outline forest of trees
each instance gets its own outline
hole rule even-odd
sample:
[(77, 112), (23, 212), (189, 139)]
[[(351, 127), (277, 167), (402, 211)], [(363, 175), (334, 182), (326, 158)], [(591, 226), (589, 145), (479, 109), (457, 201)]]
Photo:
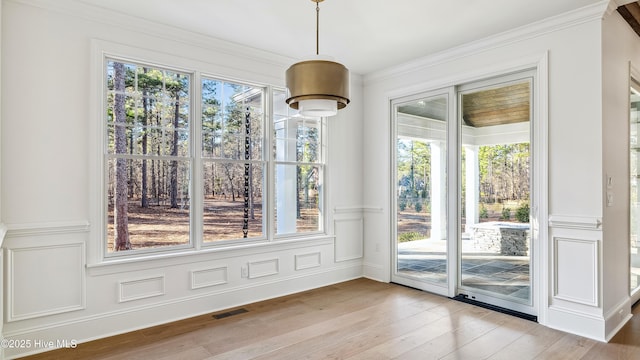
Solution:
[(128, 250), (132, 248), (129, 229), (130, 202), (135, 199), (141, 208), (148, 208), (152, 205), (166, 205), (173, 209), (189, 207), (189, 167), (190, 77), (186, 74), (110, 61), (107, 66), (107, 124), (109, 163), (108, 202), (112, 215), (114, 231), (113, 251)]
[[(148, 66), (110, 60), (106, 67), (106, 128), (108, 136), (107, 161), (108, 251), (116, 251), (190, 243), (191, 197), (197, 194), (203, 201), (203, 242), (264, 236), (263, 207), (267, 161), (264, 150), (264, 113), (265, 89), (206, 78), (200, 81), (201, 97), (197, 100), (200, 106), (198, 150), (194, 146), (192, 78), (190, 74)], [(285, 116), (281, 121), (293, 121), (295, 131), (285, 133), (286, 139), (274, 139), (274, 158), (278, 144), (294, 144), (296, 153), (277, 160), (277, 166), (295, 167), (297, 199), (296, 214), (299, 232), (318, 230), (319, 207), (318, 190), (320, 170), (317, 164), (321, 148), (319, 119), (292, 118)], [(201, 176), (200, 189), (192, 189), (194, 174)], [(201, 166), (197, 172), (193, 167), (194, 158), (199, 158)]]
[[(511, 209), (515, 212), (522, 208), (521, 212), (526, 211), (526, 216), (521, 216), (528, 219), (528, 213), (530, 166), (529, 144), (527, 143), (480, 146), (478, 155), (479, 167), (479, 209), (481, 218), (488, 216), (485, 205), (503, 204), (508, 202), (517, 204), (517, 208)], [(398, 153), (397, 157), (398, 185), (400, 189), (398, 204), (401, 210), (413, 207), (416, 212), (429, 211), (428, 207), (431, 198), (430, 189), (431, 150), (428, 142), (399, 139), (397, 145)], [(461, 165), (462, 173), (461, 184), (465, 184), (465, 167)], [(466, 194), (462, 185), (461, 204), (464, 204)], [(461, 149), (461, 164), (464, 164), (465, 149)], [(500, 214), (501, 218), (511, 218), (505, 213)]]
[[(130, 231), (133, 214), (140, 209), (159, 208), (163, 215), (176, 214), (184, 219), (178, 221), (187, 224), (174, 235), (178, 242), (188, 242), (188, 224), (192, 167), (191, 112), (190, 75), (172, 71), (109, 60), (107, 67), (107, 121), (109, 164), (108, 201), (113, 230), (113, 251), (132, 249)], [(262, 196), (263, 171), (262, 154), (262, 97), (259, 91), (257, 98), (247, 95), (253, 89), (240, 85), (205, 79), (202, 83), (202, 123), (203, 191), (206, 197), (220, 196), (231, 201), (244, 200), (248, 218), (255, 219), (254, 202)], [(240, 216), (244, 237), (248, 236), (248, 220)], [(181, 214), (167, 209), (182, 209)]]

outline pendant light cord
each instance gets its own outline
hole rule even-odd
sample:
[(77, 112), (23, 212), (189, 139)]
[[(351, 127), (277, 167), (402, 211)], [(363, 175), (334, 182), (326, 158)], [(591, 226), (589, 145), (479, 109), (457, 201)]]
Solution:
[(319, 7), (319, 3), (320, 2), (316, 1), (316, 55), (319, 55), (319, 11), (320, 11)]

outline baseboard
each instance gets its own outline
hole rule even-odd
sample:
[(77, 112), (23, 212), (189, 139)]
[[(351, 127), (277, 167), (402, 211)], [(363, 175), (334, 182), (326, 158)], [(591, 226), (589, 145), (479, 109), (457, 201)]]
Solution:
[(622, 327), (632, 318), (631, 309), (633, 304), (631, 302), (631, 298), (627, 296), (627, 297), (605, 315), (605, 341), (609, 342)]
[(547, 311), (546, 322), (545, 326), (595, 340), (605, 342), (605, 320), (603, 317), (591, 314), (587, 314), (557, 306), (551, 306)]
[(386, 268), (377, 264), (371, 263), (366, 263), (366, 262), (362, 264), (363, 270), (363, 276), (370, 279), (381, 282), (385, 282), (387, 283), (391, 281), (389, 269)]

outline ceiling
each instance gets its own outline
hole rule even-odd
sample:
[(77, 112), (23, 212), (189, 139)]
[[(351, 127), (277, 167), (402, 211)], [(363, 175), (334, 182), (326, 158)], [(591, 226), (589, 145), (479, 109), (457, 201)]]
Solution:
[[(471, 0), (450, 1), (446, 0), (327, 0), (320, 3), (320, 54), (331, 56), (348, 67), (354, 73), (365, 74), (454, 47), (556, 15), (600, 2), (601, 0)], [(72, 0), (79, 2), (146, 19), (285, 56), (297, 61), (315, 54), (315, 3), (309, 0)], [(631, 2), (626, 0), (615, 0), (618, 5)]]

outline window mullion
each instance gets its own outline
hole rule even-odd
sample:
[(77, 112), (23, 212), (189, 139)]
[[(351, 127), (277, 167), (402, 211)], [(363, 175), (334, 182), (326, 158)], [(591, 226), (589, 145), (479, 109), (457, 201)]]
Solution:
[(266, 212), (266, 216), (264, 216), (264, 225), (268, 240), (272, 242), (275, 238), (275, 226), (272, 225), (275, 223), (275, 203), (276, 199), (275, 194), (275, 161), (272, 142), (273, 132), (273, 120), (275, 117), (274, 113), (273, 98), (274, 90), (272, 86), (267, 86), (264, 102), (264, 134), (263, 159), (266, 163), (265, 168), (265, 188), (269, 190), (267, 191)]
[(191, 104), (192, 108), (191, 135), (191, 157), (192, 161), (191, 202), (191, 234), (192, 244), (196, 250), (201, 249), (203, 242), (203, 200), (204, 202), (203, 185), (202, 138), (202, 95), (201, 74), (198, 72), (194, 72), (193, 77)]

